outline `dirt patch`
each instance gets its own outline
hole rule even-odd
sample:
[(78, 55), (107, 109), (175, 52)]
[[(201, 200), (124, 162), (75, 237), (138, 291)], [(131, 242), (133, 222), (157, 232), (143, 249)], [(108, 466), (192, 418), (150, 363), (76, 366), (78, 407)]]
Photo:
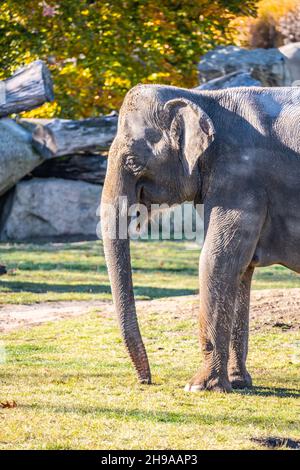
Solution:
[(46, 322), (55, 321), (75, 317), (86, 314), (95, 309), (102, 311), (104, 311), (109, 308), (112, 310), (112, 306), (108, 302), (98, 301), (72, 301), (68, 302), (64, 301), (58, 302), (50, 302), (38, 303), (27, 305), (13, 305), (9, 304), (0, 306), (0, 332), (5, 332), (17, 329), (23, 327), (29, 327), (39, 325)]
[[(113, 315), (113, 307), (110, 302), (100, 301), (73, 301), (71, 302), (48, 302), (29, 305), (4, 305), (0, 306), (0, 332), (7, 332), (23, 327), (31, 327), (46, 322), (75, 317), (88, 313), (95, 309), (101, 315)], [(273, 289), (257, 291), (252, 291), (251, 312), (251, 330), (257, 330), (279, 329), (281, 330), (300, 329), (300, 289)], [(163, 313), (172, 312), (172, 318), (183, 318), (196, 317), (198, 308), (198, 300), (197, 296), (184, 296), (180, 297), (165, 298), (149, 301), (137, 301), (137, 309), (140, 315), (144, 312), (151, 313)]]
[(292, 289), (273, 289), (257, 291), (252, 291), (252, 297), (250, 319), (251, 329), (261, 329), (278, 328), (283, 330), (294, 329), (300, 329), (300, 288), (294, 288)]
[[(250, 322), (250, 330), (274, 330), (278, 329), (283, 330), (300, 329), (300, 289), (294, 288), (292, 289), (269, 289), (257, 291), (252, 291), (251, 299)], [(137, 302), (137, 309), (141, 314), (145, 311), (164, 314), (170, 312), (173, 319), (187, 318), (191, 317), (196, 318), (198, 313), (198, 296), (184, 296), (161, 299), (150, 301)]]

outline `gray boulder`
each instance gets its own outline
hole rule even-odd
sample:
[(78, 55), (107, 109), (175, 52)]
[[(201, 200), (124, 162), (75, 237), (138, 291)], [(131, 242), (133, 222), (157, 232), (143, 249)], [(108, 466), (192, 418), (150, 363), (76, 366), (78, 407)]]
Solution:
[(14, 190), (7, 199), (4, 209), (0, 226), (0, 240), (5, 241), (70, 241), (96, 239), (96, 228), (100, 218), (96, 214), (100, 202), (101, 186), (81, 181), (66, 180), (53, 178), (45, 179), (36, 178), (27, 181), (23, 181), (17, 184)]
[(237, 71), (209, 81), (197, 87), (197, 89), (210, 90), (214, 90), (228, 88), (247, 86), (248, 87), (258, 86), (262, 86), (261, 82), (253, 78), (250, 72)]
[(258, 80), (264, 86), (284, 86), (290, 84), (290, 79), (289, 72), (286, 67), (284, 55), (277, 49), (259, 49), (249, 50), (234, 46), (229, 46), (225, 47), (219, 47), (214, 50), (209, 52), (203, 56), (198, 66), (199, 74), (201, 84), (211, 80), (237, 71), (250, 72), (253, 79)]
[(283, 46), (279, 48), (280, 53), (284, 56), (286, 67), (290, 76), (290, 85), (299, 86), (300, 84), (300, 41), (295, 43), (290, 43)]

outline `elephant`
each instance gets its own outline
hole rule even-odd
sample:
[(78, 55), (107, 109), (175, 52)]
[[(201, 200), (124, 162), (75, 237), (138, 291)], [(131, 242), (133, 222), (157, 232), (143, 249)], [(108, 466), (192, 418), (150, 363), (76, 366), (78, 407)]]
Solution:
[[(101, 210), (102, 238), (114, 302), (124, 342), (141, 383), (151, 384), (151, 373), (148, 359), (137, 320), (131, 271), (130, 244), (128, 237), (110, 236), (111, 224), (120, 222), (122, 211), (118, 205), (119, 196), (126, 197), (129, 205), (139, 202), (149, 208), (154, 204), (167, 203), (171, 205), (189, 201), (204, 205), (204, 226), (205, 236), (199, 264), (200, 303), (199, 308), (199, 338), (203, 359), (201, 367), (186, 386), (185, 391), (210, 390), (229, 393), (234, 388), (251, 388), (252, 380), (246, 366), (249, 330), (249, 302), (252, 276), (255, 268), (280, 264), (300, 274), (300, 90), (296, 87), (277, 88), (245, 87), (210, 91), (151, 84), (134, 86), (126, 95), (120, 110), (117, 134), (109, 151), (107, 173), (102, 194)], [(104, 206), (115, 208), (108, 217)]]

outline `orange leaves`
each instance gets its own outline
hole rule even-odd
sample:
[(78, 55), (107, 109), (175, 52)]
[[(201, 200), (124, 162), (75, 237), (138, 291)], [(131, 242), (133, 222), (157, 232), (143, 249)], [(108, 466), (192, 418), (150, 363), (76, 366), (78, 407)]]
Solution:
[(161, 83), (190, 88), (197, 85), (197, 64), (201, 55), (217, 45), (232, 43), (232, 28), (229, 28), (229, 20), (232, 16), (240, 14), (243, 8), (252, 4), (255, 0), (185, 0), (173, 2), (165, 0), (116, 0), (108, 2), (101, 0), (87, 1), (67, 0), (60, 2), (53, 0), (28, 0), (24, 2), (5, 0), (5, 8), (0, 4), (0, 75), (9, 76), (17, 66), (36, 58), (44, 60), (50, 65), (55, 87), (55, 103), (50, 106), (44, 106), (30, 113), (36, 117), (50, 117), (56, 113), (57, 117), (77, 119), (108, 112), (119, 107), (127, 90), (138, 83)]

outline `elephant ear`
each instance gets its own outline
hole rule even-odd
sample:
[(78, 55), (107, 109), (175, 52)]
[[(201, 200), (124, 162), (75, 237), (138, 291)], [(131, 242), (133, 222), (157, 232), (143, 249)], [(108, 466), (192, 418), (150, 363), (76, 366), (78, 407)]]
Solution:
[(196, 104), (186, 99), (181, 98), (170, 100), (164, 104), (164, 109), (169, 117), (170, 133), (172, 140), (176, 141), (180, 149), (180, 154), (185, 168), (191, 174), (199, 158), (214, 140), (215, 129), (212, 121), (208, 115)]

